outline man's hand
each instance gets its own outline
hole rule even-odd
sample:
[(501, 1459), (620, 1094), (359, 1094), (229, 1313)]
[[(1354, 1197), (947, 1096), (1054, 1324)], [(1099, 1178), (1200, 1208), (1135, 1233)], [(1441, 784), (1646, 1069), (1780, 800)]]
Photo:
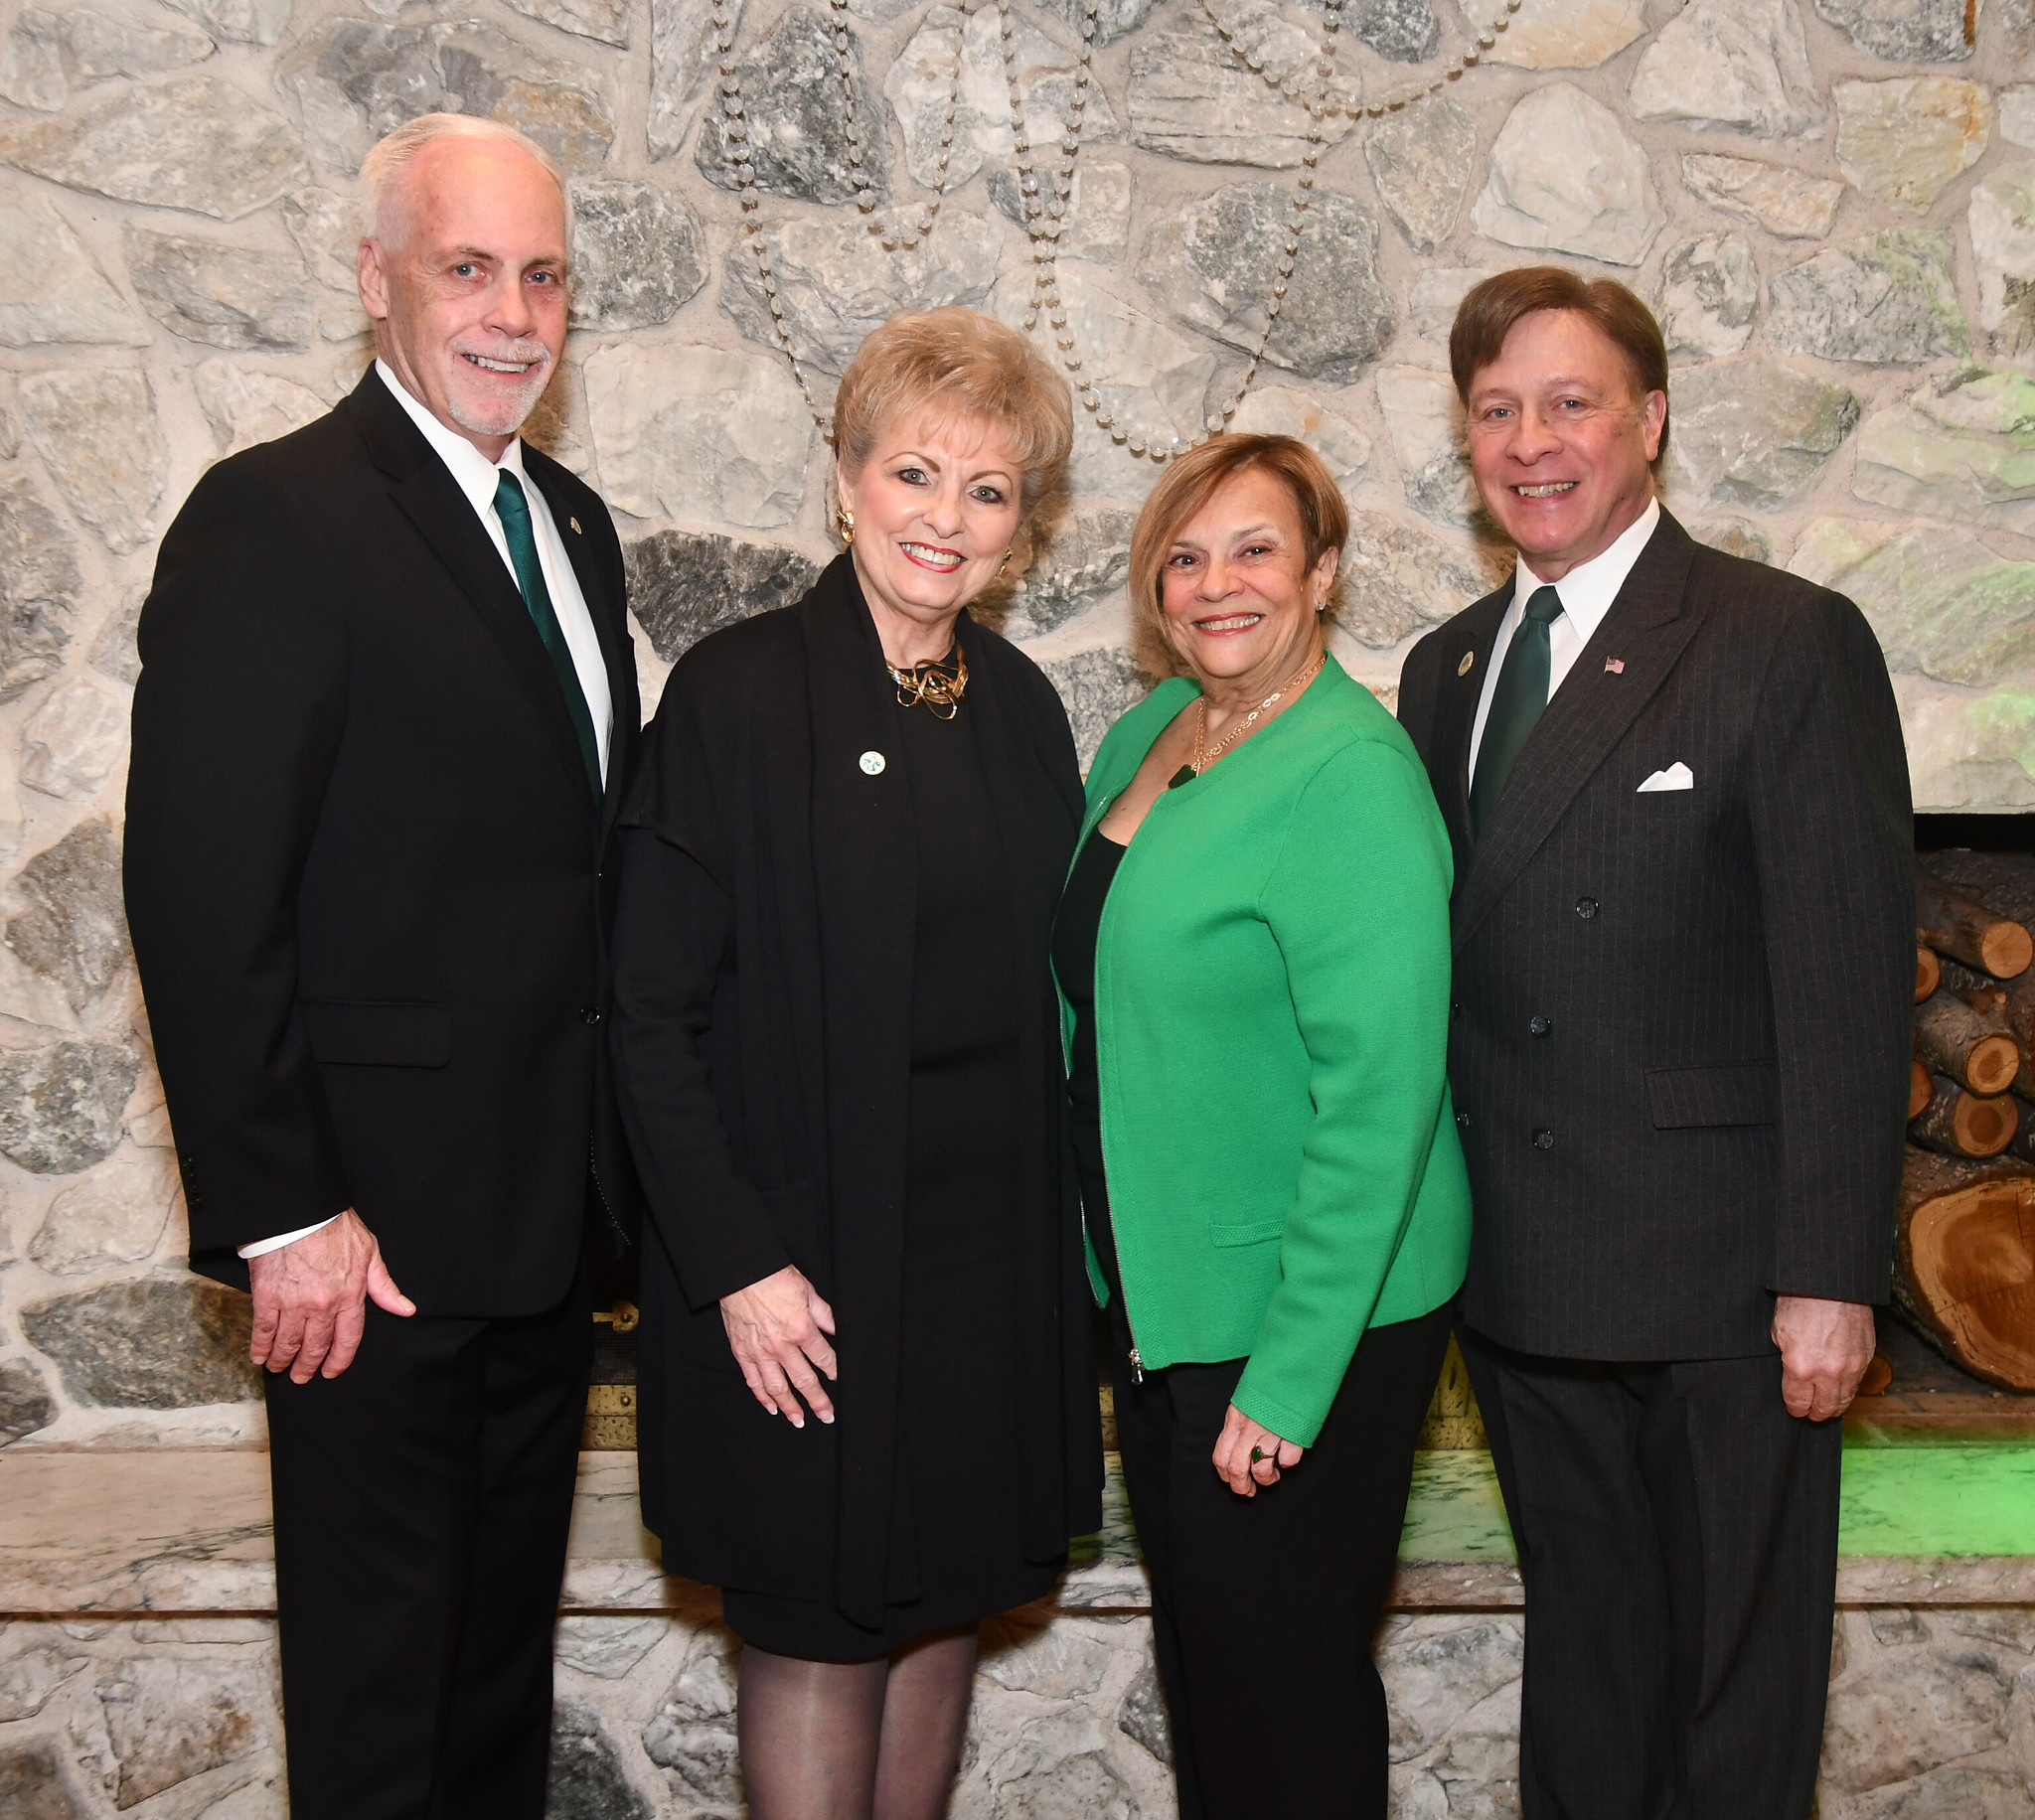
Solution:
[(1875, 1352), (1875, 1321), (1868, 1304), (1782, 1294), (1777, 1299), (1771, 1334), (1782, 1353), (1782, 1396), (1790, 1415), (1822, 1422), (1841, 1416), (1856, 1395), (1858, 1385)]
[(307, 1383), (314, 1375), (335, 1378), (351, 1365), (364, 1333), (366, 1299), (391, 1314), (409, 1316), (415, 1305), (401, 1293), (383, 1263), (377, 1239), (351, 1208), (334, 1221), (290, 1245), (248, 1259), (253, 1302), (251, 1358), (273, 1372), (288, 1371), (294, 1383)]
[(835, 1412), (818, 1374), (835, 1379), (839, 1364), (830, 1340), (836, 1329), (831, 1307), (797, 1268), (789, 1266), (719, 1300), (730, 1348), (753, 1395), (767, 1412), (785, 1417), (795, 1429), (804, 1429), (806, 1413), (800, 1395), (823, 1424), (833, 1424)]

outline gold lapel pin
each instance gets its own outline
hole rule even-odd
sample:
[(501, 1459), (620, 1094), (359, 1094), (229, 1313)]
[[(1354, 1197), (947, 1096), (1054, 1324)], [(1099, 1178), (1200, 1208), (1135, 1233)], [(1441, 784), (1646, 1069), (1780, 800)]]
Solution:
[(1605, 672), (1609, 674), (1622, 675), (1625, 667), (1624, 659), (1616, 657), (1608, 657), (1605, 662)]
[(583, 534), (581, 526), (575, 516), (568, 519), (568, 524), (571, 530), (576, 533)]
[(1458, 665), (1457, 674), (1459, 678), (1466, 677), (1474, 666), (1476, 653), (1472, 650), (1465, 653)]

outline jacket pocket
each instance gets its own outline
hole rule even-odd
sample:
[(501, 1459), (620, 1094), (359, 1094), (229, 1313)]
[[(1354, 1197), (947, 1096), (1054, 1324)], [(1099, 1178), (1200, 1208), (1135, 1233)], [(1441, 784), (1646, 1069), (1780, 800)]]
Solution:
[(450, 1057), (452, 1016), (449, 1004), (306, 999), (298, 1001), (312, 1053), (317, 1062), (332, 1065), (391, 1066), (438, 1069), (446, 1066)]
[(1655, 1130), (1768, 1125), (1774, 1122), (1779, 1070), (1772, 1060), (1646, 1070), (1644, 1077), (1651, 1123)]
[(1283, 1236), (1285, 1223), (1283, 1219), (1243, 1224), (1227, 1225), (1210, 1225), (1210, 1241), (1217, 1248), (1248, 1246), (1277, 1240)]

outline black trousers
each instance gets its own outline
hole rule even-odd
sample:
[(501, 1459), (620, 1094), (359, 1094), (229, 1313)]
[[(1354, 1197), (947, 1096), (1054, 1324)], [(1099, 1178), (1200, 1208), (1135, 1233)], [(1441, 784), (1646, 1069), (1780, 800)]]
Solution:
[(1779, 1356), (1627, 1366), (1525, 1356), (1459, 1328), (1519, 1553), (1527, 1610), (1521, 1726), (1521, 1801), (1524, 1820), (1801, 1820), (1810, 1812), (1821, 1742), (1834, 1612), (1841, 1424), (1798, 1421), (1782, 1405)]
[(593, 1346), (584, 1269), (568, 1296), (548, 1314), (514, 1319), (389, 1316), (370, 1304), (366, 1335), (351, 1368), (333, 1380), (267, 1376), (282, 1676), (291, 1815), (307, 1820), (542, 1820), (548, 1758), (552, 1644)]
[(1246, 1361), (1176, 1365), (1131, 1381), (1128, 1331), (1119, 1294), (1112, 1299), (1115, 1410), (1127, 1491), (1153, 1585), (1155, 1651), (1171, 1717), (1181, 1820), (1384, 1820), (1387, 1811), (1388, 1724), (1385, 1696), (1370, 1651), (1396, 1563), (1416, 1440), (1446, 1351), (1450, 1310), (1370, 1330), (1362, 1339), (1317, 1442), (1278, 1484), (1248, 1499), (1235, 1495), (1214, 1473), (1211, 1455)]

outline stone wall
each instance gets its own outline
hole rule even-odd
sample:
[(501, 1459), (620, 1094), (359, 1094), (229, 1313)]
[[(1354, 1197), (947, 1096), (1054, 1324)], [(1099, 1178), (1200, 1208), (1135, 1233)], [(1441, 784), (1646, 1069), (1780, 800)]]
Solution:
[[(117, 896), (133, 618), (160, 531), (210, 461), (314, 416), (357, 379), (370, 349), (352, 283), (351, 183), (366, 145), (406, 114), (435, 105), (489, 112), (537, 133), (573, 173), (577, 329), (539, 434), (610, 499), (630, 546), (647, 694), (693, 638), (746, 609), (792, 597), (828, 553), (824, 451), (784, 349), (797, 353), (819, 405), (862, 333), (900, 305), (961, 299), (1021, 320), (1033, 277), (1023, 195), (1077, 115), (1083, 132), (1060, 271), (1061, 325), (1098, 408), (1081, 414), (1072, 494), (998, 611), (1066, 693), (1085, 751), (1145, 683), (1120, 588), (1129, 522), (1158, 469), (1136, 449), (1199, 434), (1263, 340), (1266, 364), (1232, 421), (1308, 434), (1341, 477), (1356, 515), (1337, 652), (1389, 701), (1405, 646), (1503, 568), (1476, 522), (1458, 450), (1441, 344), (1455, 299), (1478, 272), (1541, 256), (1623, 276), (1659, 304), (1677, 359), (1670, 501), (1705, 536), (1845, 587), (1873, 616), (1897, 672), (1923, 804), (2019, 808), (2035, 793), (2035, 16), (2017, 0), (1526, 0), (1477, 69), (1441, 81), (1494, 0), (1341, 0), (1332, 86), (1383, 101), (1440, 79), (1442, 92), (1374, 119), (1307, 112), (1328, 0), (1098, 0), (1092, 86), (1080, 81), (1083, 5), (783, 0), (6, 0), (0, 34), (0, 1443), (258, 1442), (259, 1413), (236, 1355), (244, 1302), (182, 1275), (179, 1195)], [(917, 221), (945, 172), (934, 230), (892, 254), (858, 219), (858, 175), (893, 228)], [(759, 273), (730, 157), (746, 149), (769, 278)], [(858, 101), (845, 108), (835, 24)], [(1016, 150), (1014, 80), (1029, 149)]]

